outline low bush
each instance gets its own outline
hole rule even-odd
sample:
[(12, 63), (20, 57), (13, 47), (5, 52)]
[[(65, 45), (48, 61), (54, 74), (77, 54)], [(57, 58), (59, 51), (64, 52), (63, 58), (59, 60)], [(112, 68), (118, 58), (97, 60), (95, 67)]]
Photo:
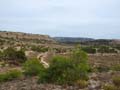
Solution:
[(111, 69), (115, 71), (120, 71), (120, 64), (119, 64), (112, 66), (112, 68)]
[(33, 58), (33, 59), (28, 60), (23, 64), (23, 68), (25, 75), (29, 76), (33, 76), (38, 75), (43, 73), (45, 69), (43, 65), (42, 65), (38, 59)]
[(4, 60), (3, 59), (3, 54), (0, 50), (0, 61)]
[(18, 70), (11, 70), (5, 73), (1, 73), (0, 76), (0, 82), (10, 81), (16, 79), (23, 77), (22, 76), (22, 72)]
[(8, 80), (12, 80), (18, 78), (20, 78), (22, 76), (22, 72), (16, 69), (12, 70), (11, 70), (5, 74), (7, 74), (7, 77), (9, 77)]
[(0, 67), (5, 67), (6, 65), (6, 63), (4, 62), (0, 62)]
[(119, 50), (120, 50), (120, 46), (115, 46), (114, 48), (118, 49)]
[(86, 52), (91, 54), (95, 54), (96, 53), (96, 49), (93, 47), (82, 47), (82, 50)]
[(13, 64), (19, 64), (25, 62), (27, 59), (25, 55), (24, 51), (20, 50), (21, 51), (17, 51), (13, 48), (10, 47), (6, 49), (0, 54), (0, 58), (8, 63)]
[(32, 45), (31, 50), (39, 52), (47, 52), (49, 48), (47, 47), (41, 47), (37, 46), (33, 46)]
[(77, 46), (79, 47), (77, 47), (73, 50), (73, 54), (72, 52), (70, 59), (72, 60), (72, 62), (76, 68), (77, 70), (77, 74), (80, 76), (78, 77), (84, 80), (87, 80), (88, 78), (88, 72), (90, 71), (90, 67), (88, 63), (88, 57), (86, 53), (87, 52), (85, 52), (80, 48), (82, 47)]
[(6, 74), (2, 73), (0, 75), (0, 82), (2, 82), (6, 81)]
[(117, 87), (116, 87), (113, 85), (105, 85), (104, 87), (103, 85), (103, 90), (118, 90)]
[(80, 89), (86, 88), (88, 86), (88, 82), (84, 80), (79, 80), (77, 81), (77, 85), (78, 85)]
[(100, 46), (97, 51), (100, 53), (117, 53), (117, 51), (113, 48), (106, 46)]
[(76, 72), (75, 73), (74, 67), (70, 61), (66, 58), (59, 56), (55, 56), (57, 57), (54, 57), (50, 65), (50, 66), (46, 71), (46, 72), (44, 76), (40, 77), (39, 81), (42, 82), (52, 83), (59, 84), (69, 84), (74, 82), (72, 81), (75, 81), (77, 77), (75, 76)]
[(27, 56), (26, 58), (24, 51), (20, 50), (21, 51), (16, 51), (16, 57), (18, 58), (16, 58), (18, 62), (23, 63), (27, 60)]
[(112, 78), (113, 84), (118, 87), (120, 88), (120, 76), (116, 76)]
[(72, 56), (70, 57), (56, 56), (52, 58), (49, 68), (45, 71), (47, 72), (42, 75), (44, 76), (40, 76), (39, 81), (40, 82), (54, 83), (57, 84), (66, 84), (70, 85), (72, 84), (76, 84), (76, 81), (79, 80), (87, 80), (88, 78), (88, 74), (89, 68), (87, 62), (87, 56), (85, 52), (81, 51), (80, 50), (79, 48), (77, 51), (73, 52)]
[(100, 66), (95, 68), (98, 70), (96, 71), (101, 72), (107, 72), (111, 69), (109, 67), (105, 66)]

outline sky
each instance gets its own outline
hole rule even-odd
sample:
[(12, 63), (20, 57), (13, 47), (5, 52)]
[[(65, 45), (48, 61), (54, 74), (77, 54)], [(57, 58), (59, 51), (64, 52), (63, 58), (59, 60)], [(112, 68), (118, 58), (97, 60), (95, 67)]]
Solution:
[(94, 38), (99, 39), (97, 38), (116, 39), (120, 39), (120, 0), (0, 0), (0, 31), (6, 31), (23, 32), (39, 34), (47, 34), (53, 37), (55, 36), (72, 37), (85, 37)]

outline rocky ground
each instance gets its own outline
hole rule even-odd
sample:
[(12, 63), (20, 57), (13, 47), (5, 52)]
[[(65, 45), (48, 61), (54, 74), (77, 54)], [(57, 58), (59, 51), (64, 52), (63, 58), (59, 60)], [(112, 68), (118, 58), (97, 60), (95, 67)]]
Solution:
[(109, 66), (110, 67), (115, 65), (120, 64), (120, 53), (118, 54), (93, 54), (89, 55), (89, 60), (88, 60), (91, 65), (98, 65)]
[(81, 88), (78, 86), (64, 86), (49, 84), (39, 84), (37, 83), (38, 79), (37, 77), (21, 78), (23, 79), (15, 80), (3, 83), (0, 84), (0, 90), (103, 90), (102, 87), (106, 84), (112, 83), (111, 80), (111, 79), (113, 76), (117, 76), (120, 75), (120, 72), (104, 72), (100, 73), (91, 73), (89, 76), (90, 79), (88, 81), (89, 84), (87, 85), (89, 86), (83, 89), (79, 89)]
[(34, 77), (33, 78), (29, 78), (18, 80), (16, 80), (4, 83), (0, 84), (0, 90), (79, 90), (79, 88), (78, 87), (68, 86), (62, 86), (50, 84), (38, 84), (37, 81), (38, 79)]

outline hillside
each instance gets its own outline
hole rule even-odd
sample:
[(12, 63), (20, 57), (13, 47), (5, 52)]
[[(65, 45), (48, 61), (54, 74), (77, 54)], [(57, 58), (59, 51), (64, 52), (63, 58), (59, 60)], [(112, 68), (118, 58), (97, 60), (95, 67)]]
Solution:
[(28, 41), (26, 42), (31, 41), (35, 41), (39, 43), (39, 42), (42, 43), (55, 43), (55, 42), (51, 37), (47, 35), (33, 34), (28, 33), (16, 32), (0, 31), (0, 38), (7, 39), (15, 40)]

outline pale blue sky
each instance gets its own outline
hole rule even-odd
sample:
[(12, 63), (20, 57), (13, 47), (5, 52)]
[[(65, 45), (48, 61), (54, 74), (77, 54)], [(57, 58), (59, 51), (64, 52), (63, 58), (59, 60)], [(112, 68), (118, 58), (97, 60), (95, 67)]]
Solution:
[(16, 31), (21, 32), (35, 33), (44, 34), (48, 34), (52, 36), (66, 36), (81, 37), (100, 38), (113, 38), (120, 39), (120, 0), (0, 0), (0, 30)]

